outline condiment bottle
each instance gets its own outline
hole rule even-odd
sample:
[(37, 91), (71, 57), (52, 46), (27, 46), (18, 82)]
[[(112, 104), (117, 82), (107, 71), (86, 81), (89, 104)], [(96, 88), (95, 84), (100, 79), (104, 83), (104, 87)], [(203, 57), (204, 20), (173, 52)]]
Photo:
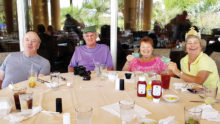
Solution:
[(160, 99), (160, 98), (162, 95), (162, 84), (160, 80), (153, 80), (152, 83), (152, 92), (153, 102), (158, 103), (159, 103)]
[(141, 97), (145, 97), (146, 95), (146, 84), (145, 77), (144, 76), (140, 76), (139, 79), (138, 83), (137, 84), (137, 96)]
[(146, 88), (146, 98), (151, 99), (152, 99), (152, 94), (151, 96), (152, 92), (151, 94), (152, 90), (152, 81), (149, 81), (149, 82)]

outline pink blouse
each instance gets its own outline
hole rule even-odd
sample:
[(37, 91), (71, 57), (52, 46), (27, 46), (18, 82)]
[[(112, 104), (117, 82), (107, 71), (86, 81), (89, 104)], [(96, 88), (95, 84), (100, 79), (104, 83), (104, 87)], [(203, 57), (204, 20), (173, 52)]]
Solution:
[(129, 71), (136, 72), (134, 71), (139, 71), (147, 73), (148, 72), (155, 72), (159, 74), (166, 69), (168, 65), (167, 64), (162, 62), (161, 59), (162, 57), (157, 56), (154, 58), (155, 59), (149, 62), (142, 62), (138, 59), (140, 58), (134, 58), (130, 63), (129, 67)]

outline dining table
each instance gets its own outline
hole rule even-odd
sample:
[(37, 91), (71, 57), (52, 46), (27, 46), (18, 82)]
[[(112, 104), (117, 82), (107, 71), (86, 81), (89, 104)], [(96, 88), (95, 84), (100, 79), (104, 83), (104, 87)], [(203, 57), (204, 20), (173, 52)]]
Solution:
[[(28, 80), (24, 81), (14, 84), (14, 87), (22, 87), (29, 91), (33, 92), (33, 107), (41, 106), (42, 110), (38, 113), (33, 116), (17, 123), (22, 124), (59, 124), (63, 123), (63, 113), (70, 113), (70, 118), (71, 124), (76, 124), (76, 114), (75, 109), (79, 106), (90, 106), (93, 108), (92, 119), (92, 124), (122, 124), (121, 118), (103, 109), (103, 107), (113, 104), (117, 103), (121, 100), (130, 100), (135, 101), (135, 105), (137, 105), (150, 112), (151, 114), (146, 115), (145, 117), (158, 121), (167, 117), (174, 116), (176, 122), (180, 124), (184, 124), (184, 106), (190, 105), (195, 106), (201, 105), (205, 103), (199, 102), (189, 102), (192, 101), (204, 101), (200, 96), (204, 94), (193, 94), (189, 92), (184, 92), (180, 90), (175, 89), (174, 84), (177, 83), (187, 83), (182, 80), (178, 78), (171, 77), (169, 90), (163, 90), (163, 96), (167, 94), (172, 94), (178, 96), (178, 101), (171, 103), (166, 101), (161, 97), (159, 103), (154, 103), (152, 99), (148, 99), (145, 97), (137, 97), (137, 77), (138, 75), (133, 72), (132, 73), (131, 79), (125, 79), (125, 75), (126, 71), (109, 71), (103, 76), (97, 76), (93, 71), (91, 74), (91, 80), (83, 80), (83, 77), (76, 75), (72, 72), (65, 73), (61, 73), (60, 86), (56, 88), (50, 88), (46, 85), (50, 80), (50, 75), (38, 77), (41, 81), (42, 80), (46, 82), (42, 82), (37, 81), (37, 85), (33, 88), (29, 87)], [(115, 80), (109, 79), (108, 75), (112, 73), (117, 74), (119, 79), (124, 79), (124, 90), (119, 90), (115, 89)], [(7, 97), (14, 101), (12, 88), (8, 87), (0, 90), (0, 97)], [(56, 113), (56, 98), (62, 98), (62, 113)], [(13, 122), (11, 122), (0, 115), (0, 124), (9, 124)], [(219, 122), (210, 121), (201, 119), (201, 124), (219, 124)], [(220, 103), (215, 103), (211, 106), (219, 112), (220, 112)], [(14, 104), (11, 111), (9, 114), (19, 112), (15, 108)], [(137, 117), (132, 120), (132, 123), (136, 124), (138, 121)], [(160, 75), (157, 75), (156, 79), (160, 80)], [(146, 76), (147, 82), (149, 80), (145, 73), (141, 73)]]

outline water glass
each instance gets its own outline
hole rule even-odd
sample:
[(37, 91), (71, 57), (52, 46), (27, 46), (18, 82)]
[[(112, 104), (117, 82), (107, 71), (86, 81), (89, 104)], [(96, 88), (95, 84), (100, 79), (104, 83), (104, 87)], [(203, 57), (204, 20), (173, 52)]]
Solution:
[(107, 65), (106, 64), (102, 64), (100, 65), (101, 79), (105, 80), (107, 78), (108, 74)]
[(50, 73), (50, 81), (51, 83), (53, 88), (59, 87), (60, 77), (60, 72), (54, 72)]
[(94, 70), (96, 77), (99, 77), (101, 75), (100, 66), (101, 64), (97, 62), (94, 63), (95, 67)]
[(28, 92), (30, 93), (19, 94), (19, 98), (20, 102), (21, 111), (26, 111), (24, 110), (32, 109), (33, 99), (33, 93), (32, 92)]
[(204, 86), (205, 103), (207, 104), (212, 104), (216, 102), (216, 97), (218, 92), (218, 88), (216, 84), (214, 87), (206, 86)]
[(120, 113), (120, 117), (122, 121), (122, 123), (124, 123), (132, 121), (134, 117), (134, 110), (135, 102), (134, 101), (126, 100), (121, 100), (120, 102), (119, 100)]
[(75, 110), (76, 114), (76, 123), (79, 124), (92, 124), (92, 116), (93, 108), (89, 106), (79, 106), (81, 107), (77, 107)]
[(184, 109), (184, 114), (185, 124), (200, 124), (201, 115), (202, 113), (202, 109), (200, 108), (194, 108), (191, 106), (185, 106)]

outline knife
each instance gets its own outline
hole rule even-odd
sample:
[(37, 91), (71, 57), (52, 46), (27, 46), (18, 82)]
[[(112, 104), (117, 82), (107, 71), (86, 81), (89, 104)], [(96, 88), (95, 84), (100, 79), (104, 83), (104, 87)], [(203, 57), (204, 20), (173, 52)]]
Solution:
[[(188, 101), (190, 102), (194, 102), (201, 103), (206, 103), (203, 101)], [(220, 103), (220, 101), (215, 101), (217, 102), (213, 102), (216, 103)]]

